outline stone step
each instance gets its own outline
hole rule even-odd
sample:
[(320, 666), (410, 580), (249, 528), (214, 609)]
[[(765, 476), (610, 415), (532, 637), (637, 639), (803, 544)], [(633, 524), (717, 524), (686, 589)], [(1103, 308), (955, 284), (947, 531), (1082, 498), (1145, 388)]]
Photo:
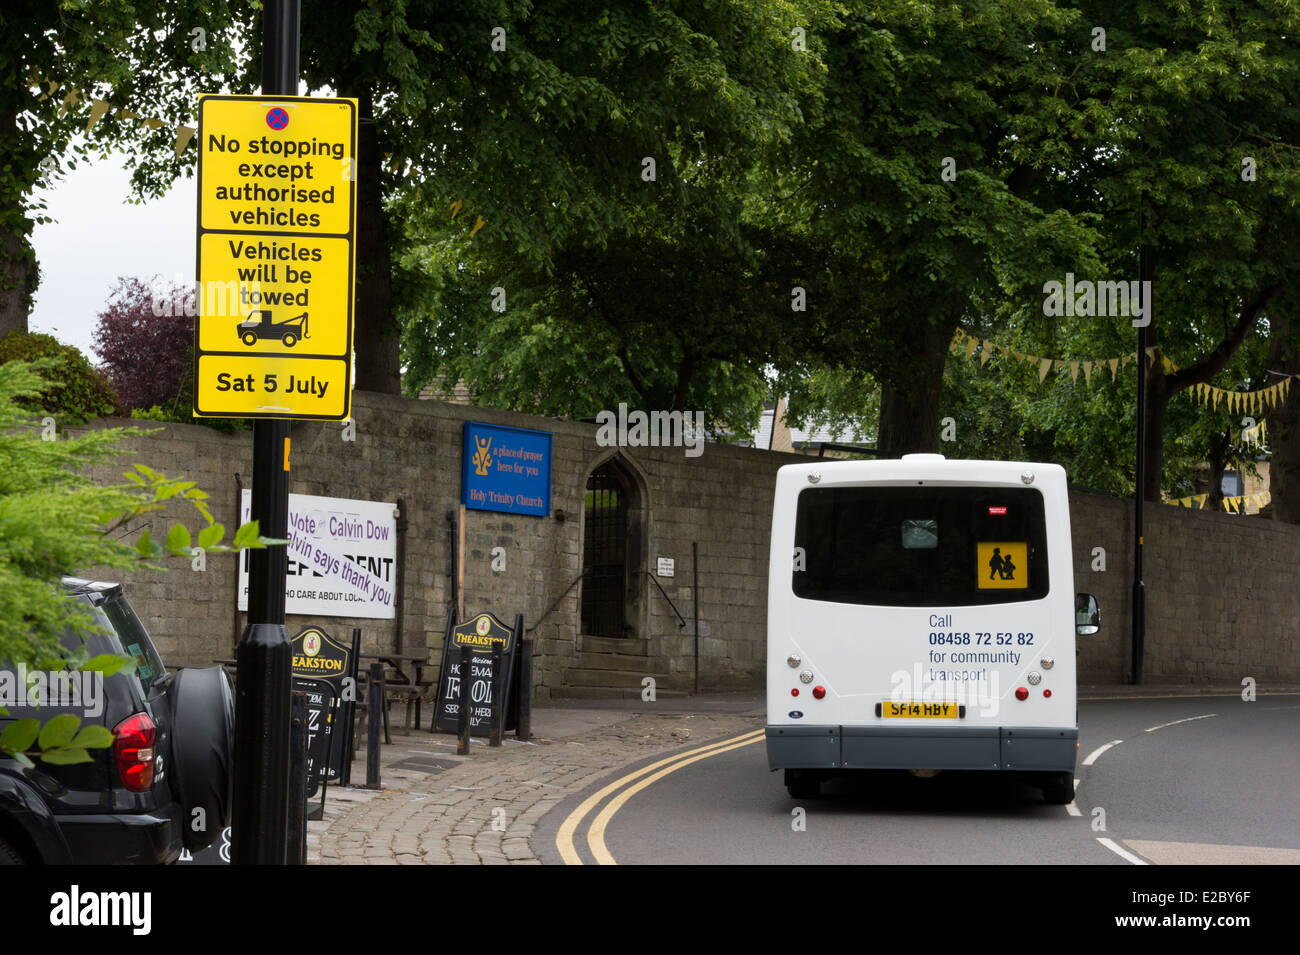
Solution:
[[(552, 689), (551, 701), (571, 700), (608, 699), (636, 700), (641, 698), (641, 690), (616, 687), (578, 686), (565, 686)], [(667, 690), (656, 688), (656, 699), (680, 699), (689, 695), (684, 691)]]
[(562, 684), (566, 686), (591, 686), (624, 687), (636, 690), (639, 695), (644, 677), (654, 677), (657, 684), (666, 682), (666, 678), (647, 669), (620, 670), (608, 669), (593, 669), (582, 667), (566, 667), (562, 672)]
[(578, 640), (578, 649), (583, 652), (626, 654), (637, 656), (645, 655), (648, 651), (648, 640), (642, 638), (622, 637), (604, 637), (585, 635), (579, 635)]
[(629, 672), (642, 671), (644, 675), (651, 675), (652, 664), (649, 657), (630, 654), (580, 651), (574, 654), (569, 665), (575, 668), (586, 669), (616, 670)]

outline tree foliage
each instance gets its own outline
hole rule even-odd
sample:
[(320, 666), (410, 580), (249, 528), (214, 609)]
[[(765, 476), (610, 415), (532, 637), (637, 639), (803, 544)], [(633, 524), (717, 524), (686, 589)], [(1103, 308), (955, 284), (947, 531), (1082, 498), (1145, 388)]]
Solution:
[[(9, 0), (0, 7), (0, 335), (25, 328), (32, 295), (39, 282), (39, 271), (29, 239), (35, 224), (48, 221), (35, 189), (49, 185), (88, 156), (123, 149), (138, 196), (159, 196), (179, 175), (192, 175), (194, 150), (175, 155), (175, 125), (193, 123), (197, 93), (219, 89), (240, 70), (240, 49), (248, 50), (253, 8), (244, 2), (212, 3), (202, 0)], [(100, 98), (111, 107), (89, 131), (92, 98)], [(146, 125), (145, 119), (161, 121), (162, 125)]]
[[(43, 428), (18, 402), (37, 398), (47, 385), (36, 372), (51, 374), (52, 363), (0, 363), (0, 660), (47, 670), (87, 668), (108, 672), (125, 664), (120, 659), (86, 658), (84, 651), (68, 654), (59, 642), (65, 631), (85, 632), (94, 624), (80, 603), (69, 599), (60, 586), (61, 577), (96, 568), (128, 568), (143, 562), (149, 567), (168, 555), (191, 557), (193, 539), (187, 526), (177, 522), (154, 538), (151, 526), (126, 537), (139, 517), (160, 512), (173, 500), (191, 504), (204, 521), (198, 539), (208, 555), (283, 542), (260, 537), (255, 521), (241, 528), (230, 544), (224, 544), (225, 530), (207, 507), (207, 495), (191, 481), (171, 479), (140, 463), (125, 474), (123, 483), (103, 487), (86, 475), (89, 466), (118, 458), (117, 442), (124, 436), (142, 433), (135, 429), (91, 429), (72, 437), (60, 437)], [(21, 759), (27, 730), (6, 729), (0, 748)], [(53, 750), (80, 747), (60, 729), (43, 738)]]
[(121, 276), (111, 291), (105, 307), (99, 314), (94, 336), (94, 347), (126, 411), (149, 408), (156, 405), (176, 411), (180, 404), (190, 404), (190, 396), (182, 393), (181, 387), (190, 369), (194, 336), (193, 289), (188, 287), (167, 285), (156, 278), (151, 284), (139, 278)]
[(12, 361), (46, 361), (49, 369), (48, 382), (42, 396), (26, 395), (17, 399), (21, 407), (31, 411), (41, 410), (54, 417), (58, 426), (74, 425), (115, 413), (119, 408), (119, 397), (106, 377), (94, 369), (87, 358), (74, 346), (61, 344), (53, 336), (37, 333), (14, 332), (0, 340), (0, 364)]

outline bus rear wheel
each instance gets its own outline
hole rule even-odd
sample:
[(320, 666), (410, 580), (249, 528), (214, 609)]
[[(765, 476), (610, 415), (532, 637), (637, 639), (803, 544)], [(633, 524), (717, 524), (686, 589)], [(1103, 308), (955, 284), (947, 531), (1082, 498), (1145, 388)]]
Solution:
[(795, 770), (785, 770), (785, 783), (790, 796), (795, 799), (806, 799), (817, 798), (820, 794), (821, 780), (813, 775)]
[(1040, 785), (1042, 790), (1044, 802), (1050, 805), (1066, 805), (1073, 801), (1075, 797), (1074, 777), (1072, 773), (1066, 772), (1044, 774)]

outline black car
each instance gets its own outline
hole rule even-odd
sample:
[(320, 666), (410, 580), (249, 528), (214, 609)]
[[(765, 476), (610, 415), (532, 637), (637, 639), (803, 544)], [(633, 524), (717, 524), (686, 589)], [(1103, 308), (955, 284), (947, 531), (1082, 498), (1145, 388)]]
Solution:
[[(84, 725), (102, 725), (114, 733), (113, 747), (89, 750), (92, 762), (53, 766), (36, 758), (32, 770), (0, 753), (0, 865), (30, 863), (75, 864), (164, 864), (174, 862), (185, 848), (193, 851), (207, 847), (229, 822), (233, 700), (228, 676), (220, 668), (168, 670), (118, 584), (64, 578), (63, 585), (70, 598), (84, 602), (106, 632), (89, 635), (66, 634), (62, 645), (71, 651), (85, 644), (90, 655), (111, 654), (135, 657), (135, 672), (104, 677), (99, 700), (79, 700), (80, 705), (8, 705), (0, 724), (30, 716), (44, 723), (61, 712), (77, 715)], [(0, 664), (16, 678), (14, 664)]]

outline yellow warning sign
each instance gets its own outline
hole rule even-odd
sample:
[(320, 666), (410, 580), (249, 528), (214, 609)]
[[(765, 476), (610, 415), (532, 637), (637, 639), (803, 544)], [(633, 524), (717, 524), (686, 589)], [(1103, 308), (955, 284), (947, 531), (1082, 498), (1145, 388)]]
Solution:
[(356, 187), (357, 104), (351, 99), (247, 96), (202, 96), (199, 103), (198, 278), (195, 416), (343, 419), (350, 413)]
[(293, 355), (305, 353), (343, 356), (348, 349), (349, 290), (352, 250), (349, 240), (338, 238), (317, 238), (310, 240), (239, 236), (223, 233), (205, 233), (199, 238), (205, 292), (210, 294), (199, 329), (198, 348), (201, 352), (225, 352)]
[(1028, 542), (994, 541), (977, 543), (977, 562), (976, 567), (977, 585), (979, 589), (1028, 589)]
[(341, 419), (347, 417), (349, 391), (338, 384), (348, 380), (348, 370), (344, 359), (288, 357), (253, 355), (241, 357), (237, 363), (238, 371), (231, 371), (232, 364), (227, 356), (203, 354), (197, 356), (196, 380), (204, 383), (205, 392), (196, 391), (196, 401), (202, 397), (206, 407), (221, 406), (226, 417), (265, 417), (272, 416), (300, 418)]

